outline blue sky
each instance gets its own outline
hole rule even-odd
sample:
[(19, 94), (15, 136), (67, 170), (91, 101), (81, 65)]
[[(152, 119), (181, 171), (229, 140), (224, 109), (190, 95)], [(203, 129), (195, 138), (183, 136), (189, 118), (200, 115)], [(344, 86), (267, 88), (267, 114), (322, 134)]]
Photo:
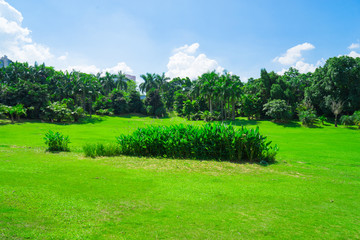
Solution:
[(258, 77), (262, 67), (270, 71), (282, 72), (293, 65), (303, 72), (312, 71), (323, 63), (327, 58), (342, 55), (360, 56), (360, 0), (337, 1), (279, 0), (228, 1), (195, 0), (167, 1), (135, 1), (105, 0), (101, 1), (65, 0), (0, 0), (0, 55), (8, 55), (12, 60), (27, 61), (32, 64), (35, 60), (54, 66), (58, 69), (77, 69), (90, 72), (101, 71), (115, 72), (121, 70), (137, 76), (146, 72), (165, 73), (170, 77), (188, 75), (193, 78), (205, 71), (215, 69), (220, 71), (224, 69), (239, 75), (243, 81), (250, 77)]

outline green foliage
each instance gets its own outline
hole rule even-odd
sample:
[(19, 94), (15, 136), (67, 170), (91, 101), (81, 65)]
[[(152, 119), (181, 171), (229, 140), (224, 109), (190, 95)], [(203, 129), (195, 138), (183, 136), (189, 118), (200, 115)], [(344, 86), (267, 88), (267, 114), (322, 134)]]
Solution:
[(77, 106), (71, 113), (71, 115), (74, 121), (77, 122), (78, 122), (79, 119), (85, 117), (86, 115), (84, 109), (81, 107)]
[(182, 111), (184, 116), (186, 116), (189, 121), (191, 115), (195, 113), (195, 107), (196, 101), (186, 100), (185, 102), (184, 100), (183, 107), (183, 111)]
[(114, 109), (114, 113), (117, 114), (124, 114), (129, 112), (129, 107), (127, 103), (127, 101), (122, 90), (115, 89), (111, 92), (110, 97), (110, 98), (112, 102), (112, 108)]
[(341, 116), (340, 120), (341, 124), (348, 126), (355, 125), (354, 121), (353, 120), (352, 116), (346, 115), (342, 115), (344, 116)]
[(328, 119), (323, 115), (319, 117), (320, 122), (321, 120), (322, 125), (324, 125), (324, 122)]
[(302, 123), (303, 125), (308, 126), (312, 126), (318, 120), (316, 115), (316, 111), (313, 109), (312, 105), (306, 102), (304, 102), (297, 107), (297, 111), (299, 119)]
[(202, 114), (201, 118), (206, 122), (216, 121), (220, 121), (221, 119), (221, 115), (220, 113), (216, 111), (212, 112), (212, 113), (208, 111), (204, 111)]
[(184, 93), (180, 90), (179, 90), (175, 92), (175, 101), (174, 105), (175, 107), (175, 111), (179, 114), (177, 115), (182, 116), (183, 112), (183, 108), (184, 102), (185, 100), (186, 102), (187, 98)]
[(83, 146), (83, 150), (86, 157), (90, 157), (109, 156), (117, 156), (121, 154), (119, 145), (115, 143), (108, 143), (106, 144), (98, 143), (96, 144), (87, 144)]
[(261, 99), (253, 95), (245, 94), (241, 100), (241, 111), (243, 112), (244, 116), (248, 117), (248, 119), (255, 119), (259, 117), (261, 113), (262, 108)]
[(195, 121), (201, 120), (203, 115), (203, 112), (199, 111), (195, 113), (190, 115), (190, 120)]
[(302, 123), (303, 125), (308, 126), (312, 126), (317, 120), (316, 112), (313, 110), (307, 110), (299, 112), (298, 113), (299, 119)]
[(141, 101), (139, 92), (135, 91), (131, 91), (129, 97), (129, 103), (128, 101), (129, 107), (129, 112), (134, 113), (139, 113), (146, 114), (146, 110), (143, 102)]
[(115, 113), (113, 113), (113, 109), (100, 109), (96, 111), (97, 114), (102, 116), (105, 115), (111, 116)]
[(341, 124), (349, 126), (353, 125), (357, 125), (359, 128), (360, 130), (360, 111), (355, 111), (353, 115), (349, 116), (350, 115), (343, 115), (340, 119)]
[(50, 130), (45, 134), (44, 141), (45, 139), (45, 144), (48, 146), (47, 151), (53, 152), (56, 151), (70, 151), (68, 145), (70, 142), (69, 137), (67, 136), (65, 136), (59, 132), (54, 132)]
[(261, 135), (258, 128), (249, 130), (244, 127), (238, 130), (234, 129), (233, 126), (220, 123), (212, 124), (209, 123), (200, 127), (189, 125), (155, 126), (150, 126), (146, 128), (140, 128), (130, 135), (121, 135), (116, 139), (120, 145), (121, 154), (127, 155), (175, 158), (204, 159), (210, 159), (227, 160), (237, 162), (249, 161), (250, 162), (259, 162), (263, 160), (269, 162), (273, 162), (278, 149), (276, 144), (274, 148), (270, 146), (271, 142), (266, 141), (266, 137)]
[(73, 109), (68, 108), (66, 101), (63, 101), (67, 99), (65, 99), (61, 102), (56, 102), (50, 103), (47, 107), (42, 109), (42, 113), (41, 118), (44, 120), (54, 122), (71, 122), (75, 121), (76, 122), (81, 118), (85, 116), (85, 112), (83, 108), (78, 106), (74, 106)]
[(280, 100), (276, 99), (276, 100), (269, 101), (268, 103), (264, 104), (264, 108), (263, 109), (267, 115), (274, 119), (276, 120), (274, 121), (285, 121), (290, 119), (291, 117), (291, 107), (287, 105), (287, 104), (284, 100)]
[(148, 114), (153, 116), (160, 117), (164, 117), (166, 114), (166, 110), (163, 102), (162, 101), (161, 96), (159, 90), (153, 89), (152, 89), (147, 92), (147, 93), (145, 101), (145, 104), (147, 111)]
[(18, 121), (19, 121), (21, 116), (24, 115), (26, 115), (27, 110), (28, 109), (24, 108), (23, 104), (18, 104), (15, 106), (8, 106), (0, 104), (0, 116), (3, 115), (8, 116), (10, 119), (12, 123), (14, 123), (15, 115)]

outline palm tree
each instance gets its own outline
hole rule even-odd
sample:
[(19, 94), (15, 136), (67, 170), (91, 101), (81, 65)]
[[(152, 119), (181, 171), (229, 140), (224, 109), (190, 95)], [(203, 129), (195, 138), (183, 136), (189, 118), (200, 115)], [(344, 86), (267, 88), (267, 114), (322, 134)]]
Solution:
[(168, 85), (167, 79), (168, 80), (170, 80), (170, 78), (165, 76), (165, 74), (163, 71), (162, 75), (158, 75), (157, 73), (156, 78), (155, 80), (156, 84), (160, 91), (161, 92), (165, 91)]
[(206, 73), (205, 73), (200, 76), (197, 82), (198, 85), (199, 83), (199, 90), (200, 96), (208, 100), (209, 105), (209, 109), (212, 114), (213, 110), (212, 105), (215, 95), (216, 91), (216, 87), (215, 85), (219, 78), (219, 75), (214, 71)]
[(121, 90), (127, 90), (127, 81), (131, 80), (130, 79), (126, 77), (126, 75), (120, 71), (119, 71), (116, 77), (116, 87)]
[(145, 81), (139, 85), (139, 88), (141, 92), (145, 93), (149, 91), (149, 90), (153, 88), (157, 89), (158, 87), (156, 80), (157, 79), (157, 75), (155, 74), (146, 73), (146, 75), (143, 74), (139, 76)]
[(115, 80), (116, 75), (112, 74), (108, 72), (106, 72), (104, 77), (101, 77), (100, 80), (101, 84), (103, 88), (104, 94), (107, 95), (116, 87), (114, 78)]
[(236, 102), (241, 98), (242, 90), (243, 83), (241, 81), (239, 76), (233, 75), (231, 76), (232, 82), (232, 83), (230, 87), (231, 89), (230, 93), (229, 98), (231, 102), (232, 108), (232, 120), (235, 120), (235, 110)]

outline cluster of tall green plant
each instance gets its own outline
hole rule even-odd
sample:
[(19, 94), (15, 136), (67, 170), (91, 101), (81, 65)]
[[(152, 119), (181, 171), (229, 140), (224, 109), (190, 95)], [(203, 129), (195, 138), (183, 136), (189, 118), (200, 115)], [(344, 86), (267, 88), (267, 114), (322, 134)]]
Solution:
[(1, 104), (0, 105), (0, 116), (3, 115), (7, 116), (11, 119), (11, 123), (15, 123), (15, 117), (17, 121), (20, 121), (20, 117), (24, 115), (26, 116), (27, 109), (25, 108), (24, 108), (23, 104), (18, 104), (14, 106), (9, 106)]
[(95, 158), (93, 157), (110, 156), (117, 156), (121, 154), (120, 147), (118, 144), (114, 143), (102, 144), (104, 143), (99, 143), (95, 144), (87, 144), (83, 146), (83, 150), (86, 157), (90, 157)]
[(264, 161), (269, 162), (273, 162), (278, 149), (276, 145), (273, 147), (266, 137), (260, 134), (259, 129), (248, 129), (244, 127), (236, 130), (233, 126), (220, 123), (208, 123), (200, 127), (189, 125), (155, 126), (151, 126), (144, 128), (140, 128), (130, 135), (120, 135), (117, 139), (120, 146), (120, 153), (126, 155), (175, 158), (188, 159), (209, 159), (224, 160), (236, 162), (259, 162)]
[(70, 143), (69, 136), (66, 136), (59, 132), (54, 132), (50, 130), (45, 134), (44, 141), (45, 139), (45, 144), (48, 146), (47, 151), (53, 152), (60, 151), (70, 151), (68, 144)]
[(348, 126), (352, 126), (355, 125), (359, 127), (360, 130), (360, 111), (356, 111), (353, 115), (343, 115), (340, 119), (341, 123)]

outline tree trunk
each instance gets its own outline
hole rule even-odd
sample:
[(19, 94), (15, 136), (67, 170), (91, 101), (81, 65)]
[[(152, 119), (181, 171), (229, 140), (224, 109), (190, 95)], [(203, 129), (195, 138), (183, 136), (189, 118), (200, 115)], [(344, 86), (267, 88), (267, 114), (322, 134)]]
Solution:
[(221, 117), (223, 121), (224, 119), (224, 104), (222, 100), (221, 102)]
[(14, 123), (14, 118), (13, 114), (10, 114), (11, 122), (13, 125)]
[(335, 127), (337, 127), (337, 115), (335, 115)]
[(233, 122), (235, 119), (235, 102), (236, 101), (232, 100), (232, 118)]
[(91, 99), (89, 103), (89, 107), (90, 119), (92, 116), (92, 106)]
[(86, 111), (86, 104), (85, 97), (86, 99), (85, 94), (85, 93), (83, 90), (82, 99), (82, 103), (84, 111)]
[(209, 99), (209, 105), (210, 113), (212, 113), (213, 112), (212, 107), (212, 102), (210, 97)]

